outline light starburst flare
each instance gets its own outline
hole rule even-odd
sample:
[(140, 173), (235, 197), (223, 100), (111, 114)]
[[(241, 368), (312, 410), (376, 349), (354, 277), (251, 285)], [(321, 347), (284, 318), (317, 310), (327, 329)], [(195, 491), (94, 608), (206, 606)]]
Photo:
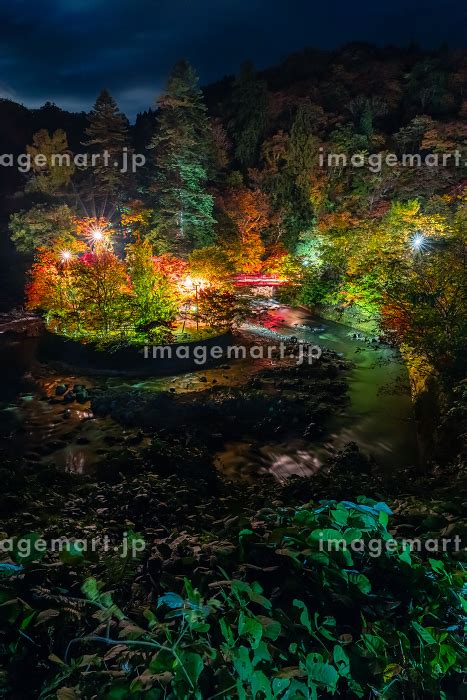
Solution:
[(413, 250), (418, 252), (422, 250), (426, 243), (425, 235), (424, 237), (421, 233), (418, 233), (411, 237), (410, 244)]

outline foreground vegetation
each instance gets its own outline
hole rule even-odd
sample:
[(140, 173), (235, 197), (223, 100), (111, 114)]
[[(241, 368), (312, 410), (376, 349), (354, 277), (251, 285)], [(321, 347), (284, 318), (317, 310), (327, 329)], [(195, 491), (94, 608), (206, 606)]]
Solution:
[[(317, 698), (337, 693), (346, 697), (455, 698), (460, 691), (465, 655), (462, 639), (465, 612), (463, 552), (410, 552), (401, 543), (373, 557), (370, 541), (386, 543), (392, 536), (428, 540), (443, 533), (466, 535), (459, 520), (466, 484), (453, 470), (448, 488), (444, 476), (425, 477), (422, 488), (436, 492), (436, 498), (420, 497), (420, 481), (401, 493), (402, 475), (378, 476), (353, 449), (341, 455), (331, 466), (331, 473), (311, 480), (294, 479), (281, 486), (267, 479), (251, 487), (224, 483), (208, 468), (205, 454), (178, 453), (178, 472), (173, 474), (169, 452), (160, 443), (125, 475), (115, 465), (109, 480), (61, 474), (46, 466), (3, 469), (8, 497), (4, 503), (10, 533), (24, 537), (0, 566), (5, 672), (2, 683), (6, 697), (111, 698)], [(73, 533), (77, 540), (61, 553), (28, 553), (23, 542), (33, 543), (39, 536), (49, 539)], [(82, 539), (102, 538), (99, 551), (84, 551)], [(29, 516), (16, 513), (13, 494), (18, 492)], [(356, 489), (364, 489), (374, 497), (345, 500)], [(321, 500), (331, 480), (337, 499)], [(341, 540), (366, 543), (343, 552)], [(391, 492), (391, 508), (377, 497)], [(105, 535), (111, 543), (109, 551), (101, 549)], [(338, 538), (339, 547), (327, 547)]]

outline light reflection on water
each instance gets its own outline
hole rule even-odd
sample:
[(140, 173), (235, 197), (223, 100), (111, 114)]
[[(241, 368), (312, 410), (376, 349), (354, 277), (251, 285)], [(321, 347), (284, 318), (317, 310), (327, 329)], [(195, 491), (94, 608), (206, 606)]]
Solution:
[[(289, 441), (274, 444), (254, 443), (229, 443), (216, 459), (217, 467), (227, 476), (248, 478), (257, 473), (269, 473), (279, 479), (292, 475), (310, 475), (316, 472), (327, 458), (350, 441), (356, 441), (363, 451), (374, 456), (387, 469), (397, 464), (407, 465), (416, 462), (417, 449), (411, 402), (407, 386), (401, 393), (383, 390), (388, 385), (395, 385), (406, 379), (405, 369), (397, 360), (397, 353), (386, 347), (376, 349), (349, 335), (353, 329), (311, 315), (306, 310), (275, 306), (269, 310), (260, 327), (250, 323), (247, 331), (269, 336), (272, 343), (280, 342), (285, 337), (296, 336), (299, 340), (329, 348), (351, 360), (355, 366), (346, 374), (349, 385), (349, 404), (333, 415), (327, 425), (325, 441), (308, 442), (292, 436)], [(35, 386), (32, 380), (18, 403), (12, 404), (5, 410), (20, 412), (25, 420), (26, 438), (22, 447), (30, 451), (49, 441), (61, 443), (48, 454), (40, 457), (41, 461), (53, 461), (63, 468), (84, 473), (104, 454), (115, 449), (105, 441), (109, 435), (122, 436), (122, 429), (109, 418), (94, 419), (88, 403), (64, 406), (41, 400), (41, 396), (53, 396), (58, 383), (81, 383), (90, 388), (94, 384), (153, 392), (174, 390), (178, 393), (201, 391), (213, 386), (237, 386), (243, 384), (247, 378), (272, 362), (248, 359), (228, 362), (228, 367), (204, 369), (176, 376), (133, 379), (112, 376), (95, 378), (57, 375), (42, 377)]]
[(333, 415), (327, 423), (325, 440), (310, 442), (292, 440), (287, 443), (264, 445), (232, 445), (217, 456), (217, 467), (227, 475), (232, 476), (236, 470), (247, 476), (257, 473), (267, 472), (281, 480), (295, 474), (310, 476), (320, 469), (324, 462), (349, 442), (356, 442), (364, 453), (375, 458), (378, 464), (387, 470), (399, 465), (406, 466), (417, 462), (417, 444), (415, 424), (406, 371), (396, 351), (388, 347), (365, 343), (362, 339), (363, 334), (356, 332), (357, 338), (353, 338), (353, 329), (312, 315), (304, 309), (281, 307), (270, 310), (263, 326), (274, 336), (296, 336), (298, 340), (328, 348), (352, 361), (354, 366), (346, 375), (349, 386), (347, 405)]

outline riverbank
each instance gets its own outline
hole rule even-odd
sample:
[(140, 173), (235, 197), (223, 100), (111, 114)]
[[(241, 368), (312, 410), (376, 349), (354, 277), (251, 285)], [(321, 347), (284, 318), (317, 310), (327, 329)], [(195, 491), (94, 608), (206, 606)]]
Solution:
[(324, 319), (345, 325), (359, 332), (371, 337), (378, 337), (380, 333), (377, 320), (373, 316), (354, 306), (350, 306), (345, 308), (339, 308), (333, 305), (327, 304), (320, 304), (316, 306), (315, 312)]
[(227, 353), (227, 348), (233, 344), (234, 337), (231, 331), (216, 334), (211, 333), (209, 337), (192, 340), (187, 332), (185, 340), (159, 345), (129, 346), (101, 348), (93, 342), (87, 344), (54, 334), (45, 330), (38, 339), (36, 354), (38, 362), (50, 364), (61, 370), (90, 376), (101, 375), (105, 376), (116, 375), (139, 377), (177, 374), (196, 370), (202, 364), (209, 366), (221, 362)]

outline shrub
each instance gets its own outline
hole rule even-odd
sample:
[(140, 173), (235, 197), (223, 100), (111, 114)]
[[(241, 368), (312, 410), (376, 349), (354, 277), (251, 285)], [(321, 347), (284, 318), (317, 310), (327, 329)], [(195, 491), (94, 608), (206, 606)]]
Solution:
[[(207, 698), (312, 699), (337, 694), (345, 697), (424, 698), (452, 698), (461, 684), (465, 653), (462, 642), (464, 572), (447, 557), (425, 560), (399, 544), (382, 548), (380, 556), (371, 556), (372, 541), (383, 544), (393, 541), (387, 527), (391, 512), (387, 505), (360, 497), (356, 503), (329, 501), (293, 508), (264, 509), (248, 522), (241, 517), (236, 528), (224, 527), (218, 534), (206, 532), (200, 540), (174, 533), (174, 543), (183, 541), (185, 554), (172, 562), (170, 585), (182, 580), (183, 567), (191, 562), (192, 576), (175, 590), (167, 590), (167, 573), (157, 575), (153, 564), (145, 578), (134, 571), (134, 559), (107, 555), (97, 564), (77, 549), (61, 555), (62, 565), (47, 571), (56, 581), (39, 597), (37, 583), (42, 564), (13, 552), (13, 562), (1, 565), (7, 583), (3, 585), (1, 614), (17, 631), (10, 634), (10, 664), (23, 658), (26, 647), (42, 666), (48, 662), (48, 675), (39, 698)], [(82, 596), (69, 591), (76, 588), (74, 571), (95, 572), (82, 583)], [(154, 588), (162, 585), (167, 591), (154, 600)], [(34, 595), (26, 590), (27, 579), (36, 585)], [(167, 541), (155, 540), (158, 547), (167, 548)], [(37, 599), (47, 602), (39, 610)], [(352, 550), (343, 546), (354, 542)]]

